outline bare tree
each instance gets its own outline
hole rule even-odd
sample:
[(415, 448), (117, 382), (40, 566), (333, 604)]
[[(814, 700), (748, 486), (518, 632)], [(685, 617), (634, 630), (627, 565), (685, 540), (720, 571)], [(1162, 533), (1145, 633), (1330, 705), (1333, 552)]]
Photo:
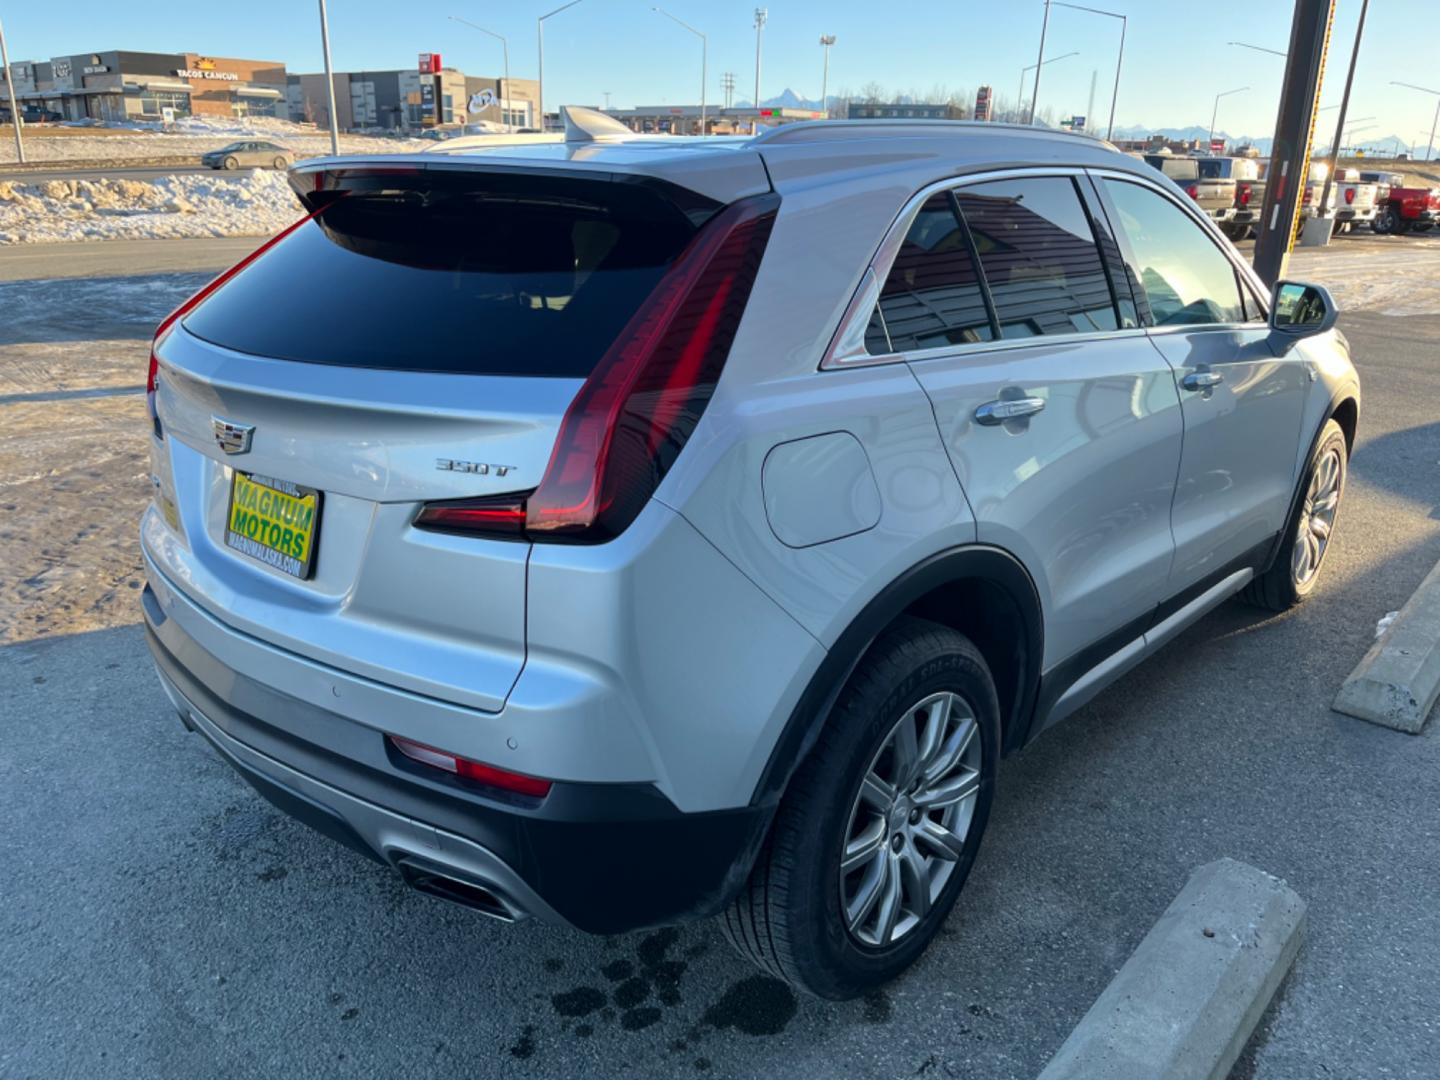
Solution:
[(874, 81), (869, 81), (860, 88), (860, 100), (865, 103), (880, 103), (886, 92), (882, 85)]

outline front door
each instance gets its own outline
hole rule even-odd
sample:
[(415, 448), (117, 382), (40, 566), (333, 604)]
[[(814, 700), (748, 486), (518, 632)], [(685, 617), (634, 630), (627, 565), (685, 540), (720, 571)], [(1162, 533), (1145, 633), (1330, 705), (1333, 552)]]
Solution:
[(1045, 613), (1045, 667), (1051, 667), (1110, 637), (1138, 638), (1167, 580), (1172, 557), (1169, 515), (1181, 450), (1181, 412), (1170, 368), (1135, 323), (1129, 300), (1119, 310), (1077, 175), (1022, 175), (961, 185), (931, 197), (918, 215), (882, 290), (879, 308), (891, 349), (904, 355), (930, 399), (948, 453), (977, 520), (978, 539), (1016, 554), (1035, 579)]
[(1175, 371), (1184, 420), (1185, 437), (1172, 515), (1176, 552), (1169, 590), (1173, 595), (1264, 555), (1284, 525), (1295, 480), (1296, 458), (1309, 373), (1297, 350), (1278, 358), (1271, 348), (1264, 313), (1225, 252), (1191, 215), (1160, 191), (1138, 182), (1110, 177), (1099, 182), (1125, 252), (1150, 312), (1150, 339)]

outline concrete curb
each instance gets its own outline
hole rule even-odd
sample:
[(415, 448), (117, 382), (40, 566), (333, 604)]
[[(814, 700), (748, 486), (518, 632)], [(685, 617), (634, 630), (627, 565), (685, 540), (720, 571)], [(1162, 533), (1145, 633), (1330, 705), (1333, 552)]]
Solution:
[(1343, 684), (1332, 705), (1336, 711), (1404, 732), (1418, 735), (1440, 692), (1440, 563), (1423, 580), (1389, 627), (1371, 647)]
[(1244, 863), (1225, 858), (1199, 868), (1042, 1072), (1040, 1080), (1100, 1078), (1107, 1080), (1217, 1080), (1228, 1074), (1297, 953), (1305, 930), (1306, 904), (1283, 881)]

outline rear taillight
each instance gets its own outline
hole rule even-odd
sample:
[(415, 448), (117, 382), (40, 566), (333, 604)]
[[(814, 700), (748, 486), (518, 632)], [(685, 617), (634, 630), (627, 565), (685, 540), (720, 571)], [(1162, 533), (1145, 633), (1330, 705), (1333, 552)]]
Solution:
[(1348, 204), (1353, 204), (1356, 196), (1356, 189), (1350, 188), (1345, 191), (1345, 202)]
[(431, 767), (445, 771), (472, 782), (531, 797), (542, 798), (548, 795), (553, 785), (551, 781), (477, 762), (397, 736), (389, 735), (387, 740), (405, 757)]
[(1252, 198), (1252, 188), (1248, 185), (1244, 185), (1239, 188), (1238, 198), (1238, 202), (1241, 207), (1247, 207)]
[(227, 281), (288, 235), (315, 217), (319, 209), (298, 220), (262, 244), (238, 262), (214, 278), (176, 308), (159, 324), (153, 336), (147, 376), (147, 409), (158, 437), (161, 433), (155, 401), (159, 377), (159, 366), (156, 348), (174, 324), (195, 308)]
[(1193, 184), (1187, 186), (1185, 190), (1188, 195), (1193, 198), (1198, 198), (1198, 186)]
[(1311, 202), (1313, 197), (1313, 192), (1311, 188), (1307, 187), (1303, 192), (1302, 203), (1307, 204)]
[(566, 412), (548, 466), (538, 487), (519, 503), (516, 496), (428, 504), (416, 519), (416, 525), (480, 533), (499, 537), (586, 543), (603, 542), (621, 533), (639, 513), (684, 446), (704, 410), (717, 383), (758, 272), (780, 201), (775, 194), (742, 199), (716, 214), (689, 243), (587, 378)]

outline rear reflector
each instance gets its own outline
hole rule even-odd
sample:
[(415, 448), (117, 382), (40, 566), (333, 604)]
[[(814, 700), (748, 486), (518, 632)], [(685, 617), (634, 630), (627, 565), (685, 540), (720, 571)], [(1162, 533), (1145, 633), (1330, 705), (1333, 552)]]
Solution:
[(1193, 198), (1198, 198), (1198, 187), (1195, 185), (1188, 185), (1185, 190), (1188, 195)]
[(1348, 188), (1345, 193), (1345, 200), (1347, 204), (1353, 204), (1356, 196), (1356, 188)]
[(542, 798), (550, 792), (552, 785), (551, 781), (509, 771), (453, 755), (398, 736), (388, 735), (388, 740), (400, 753), (414, 761), (442, 770), (477, 783), (528, 796)]
[(634, 520), (679, 454), (699, 420), (717, 384), (758, 273), (780, 202), (779, 195), (769, 194), (739, 200), (717, 213), (693, 238), (595, 367), (566, 411), (547, 469), (537, 489), (517, 504), (514, 497), (428, 504), (416, 519), (416, 525), (543, 541), (599, 543), (617, 536)]

